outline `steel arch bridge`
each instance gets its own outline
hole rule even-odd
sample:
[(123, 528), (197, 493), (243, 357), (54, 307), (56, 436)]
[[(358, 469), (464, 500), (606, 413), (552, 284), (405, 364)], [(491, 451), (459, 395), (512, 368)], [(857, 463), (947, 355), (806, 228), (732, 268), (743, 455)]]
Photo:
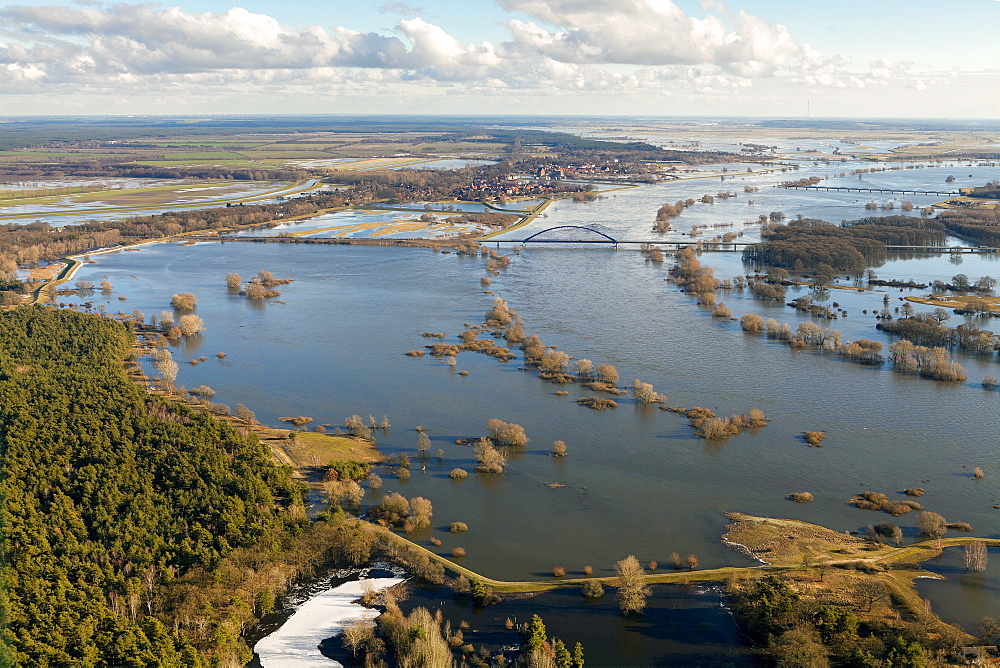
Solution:
[[(614, 244), (617, 247), (618, 240), (598, 230), (589, 227), (572, 225), (562, 225), (542, 230), (522, 240), (520, 243), (600, 243)], [(556, 230), (581, 230), (592, 233), (602, 238), (599, 239), (567, 239), (551, 238), (540, 239), (537, 237)]]

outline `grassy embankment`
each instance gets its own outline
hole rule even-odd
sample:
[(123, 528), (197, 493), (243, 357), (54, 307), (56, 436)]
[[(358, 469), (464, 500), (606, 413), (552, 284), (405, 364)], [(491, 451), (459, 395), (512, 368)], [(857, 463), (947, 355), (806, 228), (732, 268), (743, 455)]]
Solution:
[(522, 228), (534, 221), (555, 199), (547, 199), (535, 207), (524, 217), (517, 223), (511, 226), (491, 232), (487, 234), (476, 238), (475, 241), (486, 241), (498, 236), (517, 229)]
[(54, 293), (55, 287), (72, 279), (75, 273), (83, 263), (80, 260), (72, 258), (62, 258), (60, 261), (66, 265), (63, 269), (52, 277), (41, 284), (32, 292), (25, 304), (36, 304), (43, 303), (49, 299)]
[[(926, 541), (899, 548), (884, 545), (876, 550), (869, 550), (867, 541), (815, 525), (795, 520), (771, 519), (733, 513), (728, 516), (734, 521), (724, 538), (728, 542), (743, 546), (756, 555), (768, 555), (771, 563), (749, 567), (723, 567), (714, 569), (670, 571), (646, 575), (647, 584), (680, 583), (702, 581), (722, 581), (737, 577), (756, 577), (769, 573), (782, 572), (810, 574), (821, 568), (830, 573), (829, 567), (865, 563), (878, 567), (915, 564), (938, 555), (941, 548), (981, 540), (990, 545), (1000, 545), (1000, 540), (965, 537), (946, 538), (940, 541)], [(452, 574), (481, 580), (500, 593), (522, 593), (548, 591), (553, 589), (579, 587), (588, 580), (597, 580), (610, 585), (615, 578), (561, 578), (543, 581), (509, 582), (485, 577), (385, 529), (379, 530), (422, 551)], [(887, 576), (899, 582), (902, 578), (910, 590), (909, 583), (915, 574), (928, 575), (923, 571), (899, 571), (901, 577)], [(804, 565), (803, 554), (809, 555)]]
[(934, 295), (929, 297), (906, 297), (906, 301), (932, 306), (956, 309), (966, 309), (970, 307), (970, 303), (982, 301), (988, 304), (990, 313), (1000, 312), (1000, 297), (995, 296), (971, 295)]

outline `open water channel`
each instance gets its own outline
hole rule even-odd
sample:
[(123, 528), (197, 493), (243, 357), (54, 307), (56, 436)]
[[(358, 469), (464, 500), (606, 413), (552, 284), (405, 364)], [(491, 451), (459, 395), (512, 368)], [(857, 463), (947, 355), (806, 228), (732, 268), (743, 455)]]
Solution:
[[(462, 564), (491, 577), (511, 580), (548, 579), (555, 565), (578, 577), (588, 563), (602, 576), (627, 554), (667, 564), (671, 552), (698, 554), (702, 568), (752, 563), (720, 542), (728, 511), (799, 519), (850, 532), (884, 520), (900, 524), (908, 540), (916, 539), (916, 513), (896, 519), (845, 504), (852, 495), (869, 490), (900, 498), (903, 487), (924, 487), (923, 507), (972, 525), (977, 535), (1000, 536), (1000, 460), (997, 456), (1000, 394), (979, 387), (984, 374), (1000, 375), (996, 358), (955, 354), (969, 373), (969, 382), (946, 384), (845, 362), (834, 353), (790, 350), (786, 345), (743, 333), (736, 322), (714, 319), (666, 279), (669, 262), (655, 266), (634, 251), (532, 247), (520, 252), (484, 294), (482, 260), (424, 249), (227, 242), (181, 246), (170, 243), (96, 257), (76, 278), (97, 282), (108, 276), (117, 293), (106, 300), (109, 309), (159, 314), (175, 292), (194, 292), (207, 331), (175, 349), (181, 386), (213, 386), (218, 402), (247, 405), (268, 425), (281, 416), (311, 416), (319, 423), (340, 424), (350, 414), (389, 416), (393, 427), (377, 441), (386, 455), (405, 451), (414, 463), (408, 483), (388, 477), (380, 493), (365, 496), (369, 506), (391, 491), (429, 498), (434, 506), (433, 528), (409, 536), (427, 546), (432, 535), (443, 539), (442, 555), (461, 545), (469, 552)], [(502, 296), (525, 317), (525, 330), (575, 357), (616, 365), (625, 384), (638, 377), (668, 395), (669, 405), (708, 407), (723, 416), (760, 407), (772, 421), (767, 427), (720, 442), (696, 438), (683, 416), (620, 399), (618, 409), (597, 412), (575, 404), (586, 389), (542, 383), (534, 372), (473, 353), (462, 353), (455, 367), (403, 354), (430, 342), (420, 332), (445, 332), (452, 343), (465, 323), (481, 323), (495, 296)], [(786, 174), (669, 183), (612, 193), (594, 204), (559, 202), (529, 228), (511, 233), (516, 239), (557, 224), (599, 225), (622, 238), (645, 238), (660, 203), (756, 183), (762, 192), (687, 209), (664, 240), (681, 239), (692, 224), (744, 221), (775, 209), (838, 221), (866, 215), (857, 195), (764, 189)], [(615, 631), (613, 655), (631, 664), (689, 663), (695, 645), (736, 635), (729, 615), (710, 616), (682, 642), (665, 631), (618, 621), (609, 596), (599, 609), (563, 604), (564, 592), (522, 602), (522, 616), (544, 602), (550, 631), (569, 641), (587, 640), (597, 622)], [(865, 337), (889, 343), (871, 314), (887, 293), (892, 300), (926, 291), (858, 292), (834, 289), (824, 298), (849, 310), (847, 319), (819, 321), (781, 305), (764, 305), (739, 292), (717, 294), (738, 316), (751, 311), (795, 326), (807, 321), (842, 330), (845, 341)], [(472, 474), (463, 482), (449, 479), (448, 470), (476, 466), (471, 449), (453, 441), (485, 434), (490, 417), (522, 424), (531, 440), (500, 476)], [(889, 262), (876, 270), (883, 278), (946, 279), (957, 273), (1000, 277), (1000, 257), (967, 254), (959, 265), (945, 255)], [(249, 276), (262, 268), (295, 280), (268, 304), (253, 303), (224, 287), (226, 272)], [(737, 253), (703, 253), (700, 259), (722, 278), (747, 273)], [(927, 181), (944, 186), (947, 167), (864, 176)], [(707, 600), (702, 595), (661, 588), (653, 608)], [(430, 459), (419, 460), (416, 425), (426, 426), (433, 442)], [(824, 448), (808, 448), (799, 437), (803, 430), (827, 430)], [(984, 182), (997, 171), (965, 166), (951, 170)], [(724, 641), (717, 654), (721, 666), (743, 662)], [(787, 493), (813, 492), (816, 502), (802, 505), (784, 500)], [(568, 443), (567, 458), (548, 456), (556, 439)], [(467, 522), (470, 532), (456, 536), (446, 530), (451, 521)], [(794, 178), (843, 168), (803, 168)], [(196, 367), (182, 363), (202, 354), (211, 358)], [(972, 480), (976, 465), (987, 471), (984, 480)], [(935, 198), (904, 197), (922, 207)]]

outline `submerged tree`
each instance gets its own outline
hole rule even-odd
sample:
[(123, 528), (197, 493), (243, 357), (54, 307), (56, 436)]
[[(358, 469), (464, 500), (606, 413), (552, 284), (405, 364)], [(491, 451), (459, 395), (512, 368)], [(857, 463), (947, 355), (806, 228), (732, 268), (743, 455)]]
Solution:
[(506, 459), (492, 444), (488, 439), (483, 438), (478, 440), (474, 448), (474, 453), (479, 464), (476, 468), (476, 471), (487, 473), (502, 473), (506, 463)]
[(963, 559), (966, 569), (973, 572), (982, 572), (986, 570), (988, 559), (988, 551), (984, 542), (979, 541), (965, 545), (963, 552)]
[(494, 418), (487, 421), (487, 426), (490, 431), (493, 441), (501, 445), (506, 445), (516, 447), (523, 447), (530, 441), (522, 426), (515, 423), (507, 423)]
[(603, 364), (597, 367), (597, 375), (599, 381), (608, 385), (615, 386), (617, 385), (619, 378), (617, 370), (613, 365)]
[(939, 538), (945, 535), (947, 528), (947, 523), (943, 516), (937, 513), (925, 511), (918, 516), (918, 525), (922, 533), (932, 538)]
[(181, 333), (185, 336), (191, 336), (202, 333), (205, 329), (203, 320), (199, 316), (192, 314), (181, 315), (180, 322), (180, 327)]
[(179, 293), (172, 296), (170, 302), (171, 306), (176, 310), (192, 310), (196, 307), (197, 301), (196, 297), (190, 293)]

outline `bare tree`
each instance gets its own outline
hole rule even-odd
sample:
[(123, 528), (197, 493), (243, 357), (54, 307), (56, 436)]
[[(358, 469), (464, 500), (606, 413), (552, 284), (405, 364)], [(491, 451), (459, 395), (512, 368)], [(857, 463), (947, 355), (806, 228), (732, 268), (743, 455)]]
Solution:
[(641, 382), (639, 379), (635, 379), (631, 387), (634, 396), (637, 401), (643, 404), (656, 403), (663, 403), (666, 399), (666, 395), (654, 391), (652, 384)]
[(594, 365), (589, 359), (579, 359), (574, 361), (573, 366), (574, 371), (579, 378), (584, 379), (588, 379), (594, 374)]
[(498, 419), (494, 418), (487, 421), (487, 426), (490, 431), (491, 436), (496, 443), (516, 447), (524, 447), (529, 441), (522, 426), (515, 423), (506, 423)]
[(169, 383), (173, 383), (176, 379), (179, 368), (176, 362), (171, 359), (167, 359), (159, 363), (157, 367), (161, 373), (163, 380)]
[(963, 552), (963, 559), (966, 569), (973, 572), (982, 572), (986, 570), (988, 559), (988, 551), (984, 542), (979, 541), (965, 545)]
[(348, 433), (354, 437), (366, 440), (372, 440), (372, 434), (371, 429), (367, 426), (362, 418), (359, 415), (355, 414), (345, 419), (345, 425), (348, 429)]
[(764, 320), (759, 315), (753, 314), (745, 314), (740, 320), (741, 327), (743, 331), (752, 332), (761, 332), (764, 328)]
[(197, 299), (192, 293), (179, 293), (172, 296), (170, 302), (172, 307), (176, 310), (181, 310), (183, 311), (192, 310), (196, 307)]
[(569, 365), (570, 358), (568, 354), (562, 351), (548, 350), (542, 354), (539, 366), (543, 371), (547, 371), (555, 373), (564, 373)]
[(232, 289), (238, 289), (242, 284), (242, 280), (240, 275), (236, 273), (228, 273), (225, 278), (227, 288)]
[(256, 416), (252, 410), (241, 404), (236, 404), (234, 411), (234, 415), (239, 419), (250, 424), (256, 424), (257, 420)]
[(359, 508), (364, 495), (364, 492), (358, 483), (350, 478), (342, 481), (330, 480), (324, 482), (324, 488), (328, 502), (337, 504), (341, 506), (346, 510), (354, 510)]
[(922, 533), (932, 538), (940, 538), (947, 532), (947, 523), (943, 516), (937, 513), (926, 511), (918, 515), (918, 525)]
[(478, 441), (474, 447), (474, 453), (479, 464), (476, 468), (476, 471), (487, 473), (502, 473), (506, 462), (505, 458), (492, 444), (488, 439), (483, 438)]
[(191, 336), (202, 333), (205, 329), (203, 320), (199, 316), (192, 314), (181, 315), (180, 322), (180, 327), (181, 331), (184, 336)]
[(255, 282), (250, 282), (245, 291), (246, 297), (252, 300), (262, 300), (268, 297), (268, 290), (262, 284)]
[(375, 639), (375, 624), (369, 620), (358, 619), (351, 622), (344, 628), (342, 633), (344, 646), (351, 651), (353, 656), (357, 656), (358, 652)]
[(602, 364), (597, 367), (597, 373), (599, 381), (608, 385), (615, 386), (617, 385), (619, 378), (616, 368), (612, 365)]
[(865, 611), (870, 612), (874, 605), (889, 597), (889, 591), (885, 584), (877, 579), (867, 578), (857, 584), (854, 588), (854, 594), (860, 602), (866, 605)]
[(617, 576), (616, 585), (618, 590), (616, 596), (622, 613), (626, 615), (642, 613), (646, 605), (646, 600), (652, 591), (645, 584), (646, 575), (642, 566), (634, 555), (630, 555), (624, 559), (616, 563), (615, 568)]
[(404, 523), (404, 529), (408, 532), (425, 529), (430, 527), (433, 510), (431, 501), (423, 497), (415, 497), (410, 500), (410, 515)]

